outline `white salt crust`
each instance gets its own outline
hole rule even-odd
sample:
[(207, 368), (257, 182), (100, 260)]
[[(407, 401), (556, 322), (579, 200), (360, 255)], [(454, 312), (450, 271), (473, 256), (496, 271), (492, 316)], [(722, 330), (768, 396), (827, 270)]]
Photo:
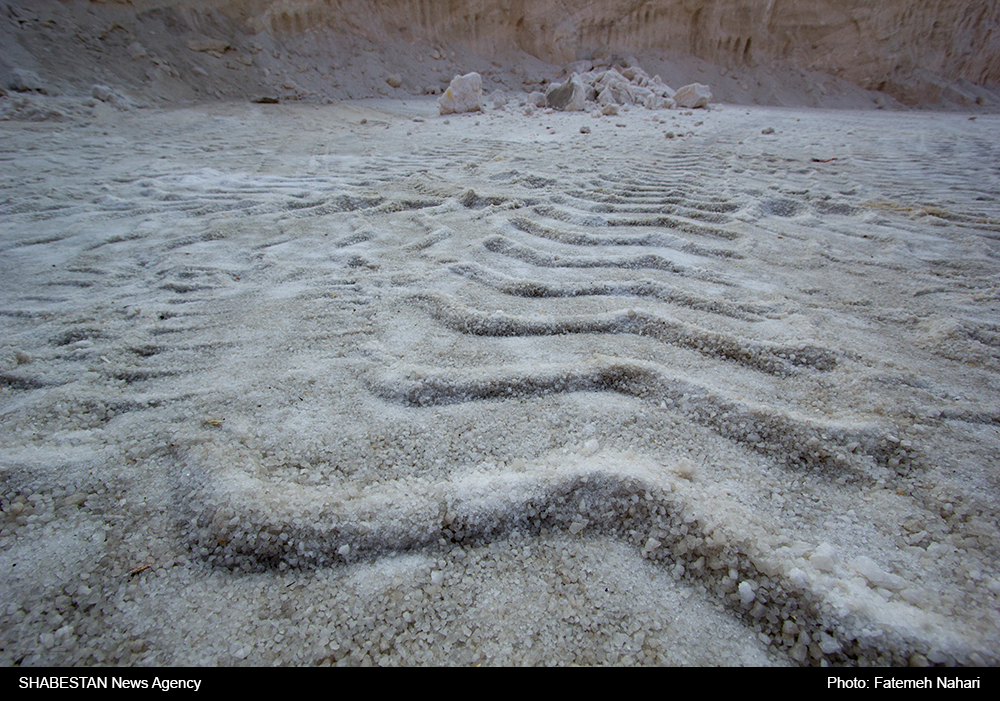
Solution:
[(323, 665), (996, 664), (998, 660), (997, 476), (998, 408), (998, 119), (987, 116), (867, 113), (731, 107), (662, 113), (632, 108), (610, 117), (502, 108), (444, 119), (430, 98), (321, 105), (227, 105), (122, 111), (103, 104), (66, 122), (6, 122), (0, 133), (5, 201), (0, 204), (0, 508), (0, 663), (26, 665)]

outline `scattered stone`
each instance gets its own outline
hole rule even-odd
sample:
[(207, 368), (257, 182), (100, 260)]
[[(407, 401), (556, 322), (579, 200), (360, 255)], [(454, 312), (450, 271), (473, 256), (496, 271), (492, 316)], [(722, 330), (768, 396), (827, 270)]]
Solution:
[(12, 70), (9, 86), (12, 90), (19, 92), (45, 92), (40, 78), (37, 73), (24, 69), (16, 68)]
[(530, 105), (541, 108), (546, 107), (546, 97), (544, 93), (540, 91), (534, 91), (529, 94), (527, 100)]
[(586, 93), (583, 85), (574, 73), (571, 78), (563, 84), (550, 87), (545, 96), (546, 100), (546, 106), (563, 111), (580, 111), (584, 109)]
[(385, 78), (387, 84), (394, 88), (399, 88), (402, 84), (402, 77), (398, 74), (391, 74)]
[(253, 99), (253, 102), (259, 104), (279, 104), (279, 98), (270, 96), (260, 96)]
[(690, 109), (705, 107), (712, 98), (712, 93), (708, 86), (698, 83), (694, 83), (681, 88), (674, 94), (673, 98), (678, 107)]
[(669, 131), (667, 132), (666, 132), (664, 136), (668, 139), (672, 139), (676, 138), (675, 132)]
[(91, 96), (124, 111), (133, 108), (134, 104), (129, 98), (105, 85), (94, 85), (91, 90)]
[(592, 132), (588, 126), (581, 126), (580, 129), (580, 133), (584, 134), (588, 134)]
[(503, 109), (507, 103), (507, 98), (503, 91), (498, 89), (491, 93), (488, 99), (494, 109)]
[(23, 96), (0, 102), (0, 120), (40, 122), (45, 121), (63, 121), (69, 118), (66, 113), (47, 104), (47, 100), (42, 98)]
[(645, 106), (649, 109), (655, 110), (658, 109), (671, 109), (677, 105), (672, 98), (664, 96), (652, 95), (646, 99)]
[(472, 72), (462, 76), (456, 76), (451, 82), (449, 86), (438, 100), (440, 114), (460, 113), (482, 110), (482, 80), (480, 74)]
[(138, 42), (133, 42), (129, 45), (128, 50), (130, 55), (133, 60), (139, 60), (148, 57), (148, 52), (144, 46)]
[(764, 129), (762, 129), (761, 133), (765, 135), (774, 134), (775, 132), (774, 128), (770, 127)]
[(619, 111), (618, 105), (614, 104), (604, 104), (601, 108), (601, 114), (605, 116), (613, 116), (618, 115)]

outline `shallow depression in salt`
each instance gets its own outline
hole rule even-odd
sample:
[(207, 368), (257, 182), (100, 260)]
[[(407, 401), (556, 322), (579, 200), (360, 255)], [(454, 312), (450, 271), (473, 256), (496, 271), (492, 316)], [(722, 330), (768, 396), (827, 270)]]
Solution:
[(0, 414), (2, 421), (0, 575), (4, 664), (62, 664), (996, 664), (1000, 654), (997, 539), (1000, 367), (1000, 121), (997, 117), (728, 107), (668, 114), (632, 108), (610, 118), (506, 108), (442, 118), (433, 98), (326, 105), (224, 105), (100, 115), (91, 124), (9, 123), (0, 132), (4, 165), (0, 206)]

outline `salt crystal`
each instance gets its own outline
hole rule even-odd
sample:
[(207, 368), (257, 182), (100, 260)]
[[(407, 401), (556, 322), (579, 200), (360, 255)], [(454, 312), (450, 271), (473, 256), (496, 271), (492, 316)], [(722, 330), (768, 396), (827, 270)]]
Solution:
[(854, 563), (854, 569), (866, 579), (871, 585), (894, 591), (899, 591), (905, 587), (905, 582), (901, 577), (886, 572), (879, 567), (874, 561), (867, 557), (861, 556), (856, 559)]
[(817, 547), (813, 555), (809, 558), (811, 563), (819, 570), (827, 572), (833, 572), (838, 559), (834, 548), (828, 543), (823, 543)]
[(825, 633), (821, 632), (820, 635), (819, 647), (822, 652), (827, 655), (834, 654), (841, 651), (842, 647), (841, 643), (834, 638)]

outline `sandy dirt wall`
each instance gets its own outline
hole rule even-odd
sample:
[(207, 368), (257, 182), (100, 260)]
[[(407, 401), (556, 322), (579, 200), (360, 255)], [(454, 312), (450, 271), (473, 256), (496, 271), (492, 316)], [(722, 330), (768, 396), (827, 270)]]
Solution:
[[(972, 0), (866, 2), (862, 0), (793, 2), (789, 0), (664, 0), (642, 2), (637, 0), (464, 0), (212, 0), (194, 3), (189, 0), (78, 1), (6, 2), (7, 17), (16, 17), (22, 31), (104, 23), (109, 35), (137, 24), (161, 23), (173, 37), (194, 34), (235, 44), (255, 37), (283, 43), (321, 29), (335, 42), (367, 41), (382, 46), (401, 44), (445, 44), (500, 57), (517, 49), (549, 63), (564, 64), (603, 46), (627, 52), (663, 51), (693, 56), (731, 69), (786, 63), (808, 71), (823, 71), (868, 89), (882, 90), (906, 104), (939, 102), (955, 80), (996, 87), (1000, 77), (1000, 5)], [(55, 58), (71, 49), (61, 40), (53, 48)]]
[(468, 41), (484, 49), (514, 45), (546, 61), (562, 64), (603, 45), (626, 50), (661, 49), (688, 53), (713, 62), (733, 66), (778, 59), (794, 59), (805, 68), (832, 71), (869, 87), (924, 69), (951, 79), (963, 78), (978, 83), (996, 83), (1000, 75), (1000, 6), (975, 0), (955, 0), (932, 3), (906, 0), (873, 4), (863, 0), (802, 2), (787, 0), (661, 0), (652, 2), (611, 0), (503, 0), (385, 0), (375, 3), (358, 0), (227, 0), (193, 3), (183, 0), (130, 3), (139, 10), (170, 6), (193, 17), (219, 12), (258, 30), (287, 33), (325, 26), (361, 33), (372, 39), (451, 40)]

